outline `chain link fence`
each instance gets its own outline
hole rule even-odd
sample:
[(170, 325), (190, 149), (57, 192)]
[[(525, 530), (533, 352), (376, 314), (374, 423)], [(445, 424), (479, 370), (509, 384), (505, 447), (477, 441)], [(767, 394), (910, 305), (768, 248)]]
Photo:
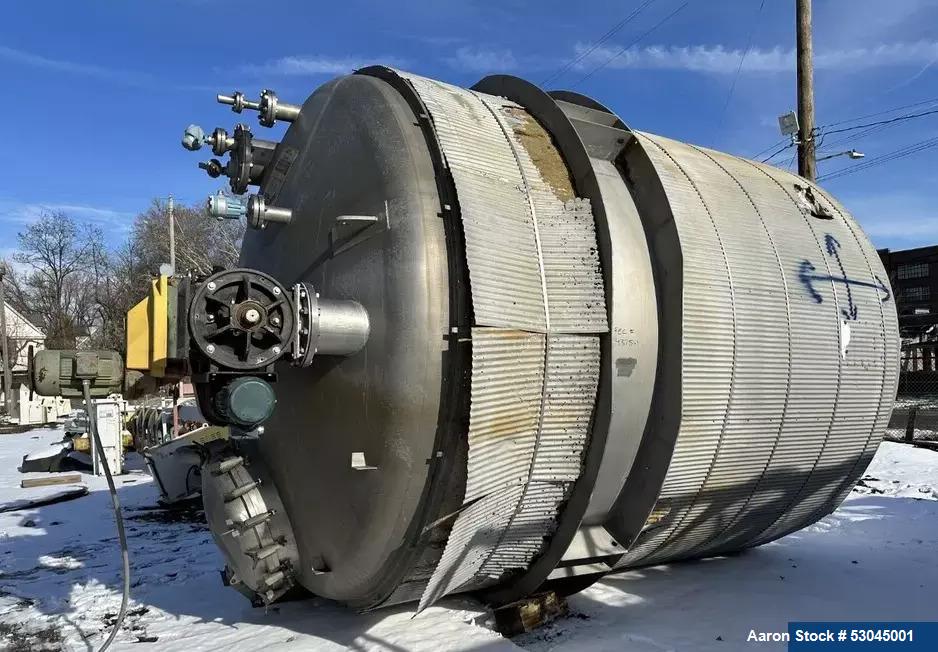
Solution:
[(938, 340), (904, 341), (902, 346), (899, 384), (893, 412), (886, 433), (886, 439), (913, 442), (932, 442), (938, 447)]

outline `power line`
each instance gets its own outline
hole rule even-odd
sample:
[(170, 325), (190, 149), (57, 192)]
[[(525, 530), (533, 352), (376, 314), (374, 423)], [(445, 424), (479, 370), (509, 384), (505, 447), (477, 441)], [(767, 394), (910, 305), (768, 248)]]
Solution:
[(821, 148), (824, 144), (826, 140), (827, 134), (825, 133), (817, 133), (816, 136), (816, 141), (815, 148), (817, 149)]
[(857, 133), (848, 133), (838, 138), (836, 138), (829, 143), (829, 146), (836, 146), (851, 142), (855, 142), (873, 134), (877, 133), (895, 126), (901, 123), (895, 123), (891, 124), (887, 124), (871, 127)]
[(594, 51), (620, 31), (623, 27), (633, 20), (646, 8), (657, 0), (646, 0), (630, 14), (617, 23), (604, 34), (594, 43), (582, 53), (570, 61), (553, 74), (541, 81), (540, 85), (543, 86), (553, 81), (561, 76), (571, 68), (593, 53)]
[(938, 137), (934, 137), (926, 140), (911, 144), (865, 162), (854, 166), (843, 168), (819, 178), (819, 180), (829, 180), (852, 174), (885, 164), (885, 163), (900, 159), (925, 150), (938, 146)]
[(765, 0), (761, 0), (758, 10), (754, 18), (750, 29), (746, 47), (741, 56), (727, 97), (722, 110), (720, 120), (720, 125), (724, 121), (726, 112), (732, 98), (745, 60), (751, 49), (754, 35), (759, 23), (759, 19), (763, 10), (765, 4)]
[[(918, 143), (877, 158), (866, 164), (862, 169), (866, 169), (878, 166), (891, 161), (897, 160), (933, 147), (938, 146), (938, 136)], [(844, 175), (856, 171), (852, 167), (842, 171)], [(837, 174), (842, 177), (840, 170)]]
[(928, 111), (912, 114), (908, 114), (890, 119), (869, 123), (833, 130), (825, 130), (824, 134), (832, 134), (846, 132), (854, 130), (885, 125), (926, 116), (938, 113), (938, 109), (934, 109)]
[(792, 147), (794, 143), (788, 141), (788, 143), (760, 162), (767, 163), (776, 156), (786, 150)]
[(883, 130), (889, 128), (888, 124), (876, 127), (872, 127), (854, 134), (849, 134), (836, 138), (829, 143), (830, 147), (849, 142), (854, 142), (862, 139), (872, 134)]
[(857, 133), (852, 133), (848, 132), (844, 135), (831, 141), (830, 146), (841, 146), (845, 143), (852, 143), (882, 131), (896, 126), (902, 123), (902, 121), (883, 121), (883, 122), (862, 130)]
[[(901, 110), (931, 104), (938, 104), (938, 97), (936, 97), (867, 114), (822, 125), (817, 128), (822, 131), (829, 127), (836, 126), (891, 113)], [(830, 146), (862, 138), (870, 134), (875, 133), (883, 129), (888, 128), (888, 125), (873, 123), (879, 125), (865, 130), (860, 133), (832, 140)], [(772, 150), (782, 144), (787, 138), (775, 143), (752, 155), (750, 158), (755, 159)], [(856, 125), (856, 129), (865, 128), (861, 125)], [(832, 130), (825, 133), (835, 133)]]
[(898, 152), (894, 155), (889, 157), (881, 157), (871, 161), (866, 166), (858, 166), (842, 169), (832, 174), (823, 176), (820, 180), (828, 181), (859, 172), (899, 159), (906, 157), (931, 148), (938, 146), (938, 139), (935, 142), (925, 143), (916, 148)]
[(879, 111), (823, 125), (819, 127), (821, 129), (857, 121), (901, 110), (929, 104), (938, 103), (938, 97), (930, 99)]
[(766, 153), (776, 148), (784, 143), (790, 143), (790, 138), (786, 137), (769, 146), (758, 152), (750, 156), (749, 158), (754, 160)]
[(681, 5), (661, 20), (648, 30), (635, 39), (626, 46), (623, 47), (611, 57), (604, 62), (600, 64), (573, 84), (573, 87), (580, 85), (614, 60), (648, 36), (654, 32), (665, 23), (683, 10), (691, 2), (688, 0)]

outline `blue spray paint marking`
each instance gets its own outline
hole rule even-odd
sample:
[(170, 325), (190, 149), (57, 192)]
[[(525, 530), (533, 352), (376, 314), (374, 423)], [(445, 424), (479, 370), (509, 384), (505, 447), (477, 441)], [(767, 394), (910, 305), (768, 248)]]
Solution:
[(843, 284), (846, 288), (848, 305), (840, 310), (845, 320), (856, 320), (858, 316), (858, 308), (854, 301), (851, 286), (866, 287), (874, 289), (883, 294), (880, 301), (885, 302), (891, 298), (890, 288), (878, 277), (874, 276), (875, 282), (852, 279), (847, 276), (842, 262), (839, 255), (840, 243), (834, 236), (828, 233), (825, 237), (825, 247), (828, 255), (836, 260), (841, 276), (817, 274), (815, 266), (807, 260), (802, 261), (799, 270), (799, 279), (817, 304), (823, 303), (823, 297), (813, 284), (817, 281), (825, 283), (830, 282)]

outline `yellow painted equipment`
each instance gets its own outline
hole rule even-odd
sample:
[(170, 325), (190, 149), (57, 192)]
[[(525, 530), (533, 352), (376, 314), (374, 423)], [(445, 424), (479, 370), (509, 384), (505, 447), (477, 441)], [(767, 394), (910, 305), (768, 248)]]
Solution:
[(171, 359), (176, 357), (175, 317), (177, 296), (174, 280), (164, 274), (152, 280), (150, 294), (127, 312), (127, 368), (146, 372), (159, 379), (169, 375), (167, 370)]
[[(72, 443), (74, 450), (82, 453), (91, 454), (91, 445), (87, 434), (72, 439)], [(133, 450), (133, 439), (131, 434), (126, 430), (123, 430), (121, 435), (123, 448), (126, 450)]]

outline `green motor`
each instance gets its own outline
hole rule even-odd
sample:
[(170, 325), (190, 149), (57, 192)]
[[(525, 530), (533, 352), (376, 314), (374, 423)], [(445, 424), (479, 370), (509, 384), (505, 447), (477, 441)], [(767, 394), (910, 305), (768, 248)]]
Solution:
[(34, 392), (43, 396), (61, 396), (67, 398), (79, 398), (83, 396), (82, 384), (84, 380), (89, 380), (91, 397), (98, 398), (121, 392), (123, 383), (123, 361), (119, 353), (112, 351), (41, 350), (30, 358), (29, 382)]
[(273, 388), (263, 379), (251, 376), (244, 376), (236, 379), (231, 382), (214, 396), (215, 406), (218, 413), (230, 423), (244, 427), (250, 428), (264, 422), (271, 416), (276, 405), (276, 398)]

